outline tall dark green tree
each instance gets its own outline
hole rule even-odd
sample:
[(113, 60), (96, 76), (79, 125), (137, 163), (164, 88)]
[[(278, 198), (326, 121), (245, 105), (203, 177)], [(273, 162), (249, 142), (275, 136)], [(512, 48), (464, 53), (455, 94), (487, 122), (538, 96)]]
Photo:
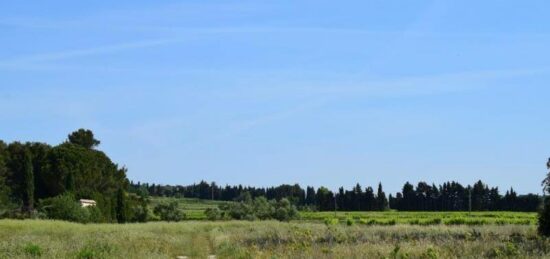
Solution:
[(10, 206), (10, 200), (11, 188), (7, 185), (8, 170), (6, 164), (8, 157), (7, 147), (5, 143), (0, 140), (0, 217), (8, 210)]
[(402, 203), (399, 209), (407, 211), (411, 210), (415, 210), (416, 206), (416, 194), (414, 190), (414, 186), (408, 182), (406, 182), (403, 188), (402, 195), (403, 195), (402, 202)]
[(309, 206), (314, 205), (315, 205), (315, 191), (314, 187), (307, 186), (306, 190), (306, 197), (305, 204)]
[(25, 150), (24, 157), (25, 160), (24, 165), (23, 185), (24, 190), (23, 195), (23, 201), (25, 210), (30, 211), (34, 209), (34, 194), (35, 190), (34, 185), (34, 175), (33, 170), (32, 159), (31, 154), (29, 150)]
[(326, 188), (325, 187), (321, 187), (317, 190), (316, 195), (316, 204), (319, 210), (322, 211), (331, 211), (335, 209), (334, 205), (334, 196), (332, 192)]
[[(543, 208), (541, 209), (539, 213), (538, 226), (538, 233), (544, 236), (550, 236), (550, 199), (546, 198), (545, 196), (544, 201)], [(550, 157), (547, 163), (547, 168), (549, 171), (547, 174), (546, 178), (544, 179), (542, 183), (543, 187), (543, 193), (550, 193)]]
[(129, 215), (126, 196), (124, 190), (120, 187), (117, 192), (116, 199), (116, 218), (119, 224), (120, 223), (126, 223), (128, 220)]
[(377, 198), (377, 210), (383, 211), (388, 209), (388, 201), (386, 197), (386, 195), (382, 188), (382, 184), (380, 183), (379, 182), (377, 193), (376, 200)]

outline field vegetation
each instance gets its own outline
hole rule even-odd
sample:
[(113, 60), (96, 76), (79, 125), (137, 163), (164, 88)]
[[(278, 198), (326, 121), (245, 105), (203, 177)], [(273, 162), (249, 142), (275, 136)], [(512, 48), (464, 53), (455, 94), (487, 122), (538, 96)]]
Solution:
[(537, 235), (535, 225), (514, 225), (452, 226), (448, 225), (430, 226), (405, 225), (381, 226), (358, 224), (345, 224), (327, 225), (322, 223), (293, 221), (289, 223), (276, 221), (186, 221), (178, 223), (159, 222), (132, 224), (83, 224), (55, 221), (33, 220), (1, 220), (0, 225), (0, 258), (176, 258), (176, 256), (187, 256), (191, 258), (205, 258), (209, 255), (215, 255), (219, 258), (547, 258), (550, 254), (550, 241)]
[[(492, 212), (488, 211), (484, 212), (412, 212), (386, 211), (362, 211), (344, 212), (340, 211), (334, 212), (304, 211), (300, 211), (297, 220), (303, 221), (322, 222), (333, 221), (331, 222), (345, 223), (350, 220), (357, 224), (376, 225), (411, 224), (412, 225), (508, 225), (536, 225), (537, 221), (537, 213), (531, 212)], [(208, 220), (205, 210), (214, 209), (229, 204), (234, 204), (237, 202), (216, 201), (188, 198), (160, 197), (151, 197), (151, 206), (153, 207), (161, 203), (174, 203), (178, 204), (178, 208), (186, 214), (186, 219), (191, 220)]]
[[(126, 176), (126, 168), (120, 167), (95, 147), (99, 144), (91, 131), (83, 129), (70, 134), (67, 141), (54, 147), (41, 143), (0, 143), (0, 218), (18, 218), (0, 220), (0, 258), (175, 258), (182, 255), (191, 258), (205, 258), (209, 255), (227, 258), (550, 258), (550, 199), (545, 199), (539, 217), (534, 211), (541, 208), (541, 197), (534, 195), (518, 196), (512, 188), (503, 196), (480, 181), (473, 186), (465, 187), (455, 182), (435, 186), (420, 182), (416, 187), (406, 182), (402, 192), (388, 199), (380, 183), (376, 192), (370, 187), (363, 189), (358, 183), (351, 191), (340, 188), (338, 192), (333, 192), (324, 187), (302, 189), (298, 184), (264, 188), (236, 186), (222, 187), (204, 182), (190, 186), (166, 186), (130, 183)], [(78, 201), (90, 198), (98, 202), (96, 206), (84, 207)], [(543, 184), (546, 192), (550, 192), (550, 172)]]

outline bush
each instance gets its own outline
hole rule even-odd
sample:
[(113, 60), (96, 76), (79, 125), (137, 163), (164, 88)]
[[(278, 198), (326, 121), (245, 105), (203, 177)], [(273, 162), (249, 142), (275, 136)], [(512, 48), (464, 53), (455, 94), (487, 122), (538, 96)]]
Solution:
[(186, 218), (186, 216), (184, 212), (178, 209), (178, 205), (177, 202), (172, 202), (168, 203), (163, 203), (156, 205), (153, 212), (159, 216), (161, 220), (166, 221), (173, 221), (177, 222), (182, 220)]
[(33, 257), (39, 257), (42, 255), (42, 251), (41, 247), (35, 244), (29, 243), (23, 249), (25, 253), (26, 254)]
[[(258, 197), (253, 200), (243, 197), (240, 202), (220, 205), (220, 209), (222, 210), (222, 214), (227, 214), (230, 218), (240, 220), (254, 220), (258, 219), (263, 220), (275, 219), (281, 221), (287, 221), (298, 218), (299, 216), (298, 212), (295, 206), (290, 203), (287, 199), (282, 199), (278, 202), (273, 200), (269, 201), (264, 197)], [(211, 210), (209, 213), (214, 213)]]
[(271, 217), (281, 221), (288, 221), (292, 219), (294, 219), (298, 217), (298, 212), (295, 206), (294, 206), (285, 198), (286, 199), (282, 199), (274, 204), (275, 209), (275, 213), (276, 214)]
[(226, 205), (220, 206), (220, 209), (224, 211), (226, 215), (228, 215), (231, 219), (242, 220), (254, 220), (256, 219), (251, 206), (251, 202), (250, 201), (248, 202), (244, 202), (234, 203)]
[(439, 256), (437, 252), (434, 248), (430, 247), (422, 254), (421, 258), (431, 259), (435, 259), (439, 258)]
[(360, 224), (368, 225), (372, 225), (376, 224), (376, 220), (372, 219), (361, 218), (359, 221)]
[(40, 201), (40, 208), (41, 212), (45, 214), (47, 218), (51, 219), (64, 220), (75, 222), (84, 223), (97, 222), (101, 222), (103, 217), (101, 212), (98, 208), (94, 206), (88, 207), (83, 208), (76, 200), (72, 194), (67, 193), (52, 198), (48, 198)]
[(213, 221), (222, 219), (222, 214), (220, 209), (216, 208), (208, 208), (205, 210), (206, 218), (209, 220)]
[(324, 221), (325, 225), (329, 226), (333, 225), (337, 225), (339, 222), (338, 218), (325, 218)]
[(347, 226), (353, 226), (355, 223), (354, 219), (352, 218), (347, 218), (346, 221)]
[(112, 256), (108, 256), (114, 251), (114, 247), (108, 244), (104, 243), (90, 243), (88, 244), (87, 244), (79, 250), (76, 254), (76, 258), (79, 259), (87, 259), (108, 258), (112, 258)]
[(258, 219), (263, 220), (269, 219), (273, 217), (274, 214), (280, 214), (281, 217), (284, 217), (284, 212), (275, 211), (275, 207), (264, 197), (258, 197), (253, 201), (252, 206), (252, 210)]

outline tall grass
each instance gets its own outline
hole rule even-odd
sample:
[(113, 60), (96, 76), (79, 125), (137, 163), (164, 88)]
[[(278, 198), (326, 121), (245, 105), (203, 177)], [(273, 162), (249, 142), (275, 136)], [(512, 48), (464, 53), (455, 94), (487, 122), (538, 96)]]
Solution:
[(116, 225), (112, 224), (91, 224), (85, 225), (55, 221), (24, 220), (26, 221), (0, 220), (0, 258), (174, 258), (180, 254), (193, 258), (205, 258), (212, 253), (219, 258), (455, 258), (459, 256), (467, 258), (503, 257), (514, 258), (545, 258), (550, 256), (550, 241), (537, 237), (534, 225), (447, 225), (444, 220), (439, 224), (428, 224), (423, 220), (414, 225), (390, 223), (392, 219), (387, 219), (387, 225), (367, 224), (368, 219), (359, 219), (359, 224), (330, 224), (302, 222), (283, 223), (272, 221), (231, 221), (221, 222), (189, 221), (177, 223), (155, 223)]

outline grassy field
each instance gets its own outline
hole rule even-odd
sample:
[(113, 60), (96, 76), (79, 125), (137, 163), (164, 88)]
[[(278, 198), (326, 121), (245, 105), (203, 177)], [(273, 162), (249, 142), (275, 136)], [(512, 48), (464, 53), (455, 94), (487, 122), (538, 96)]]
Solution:
[(178, 223), (169, 223), (157, 222), (153, 223), (120, 225), (112, 224), (93, 224), (85, 225), (55, 221), (27, 220), (23, 221), (11, 220), (0, 220), (0, 258), (173, 258), (183, 255), (193, 258), (205, 258), (209, 255), (215, 255), (219, 258), (492, 258), (550, 258), (550, 241), (540, 238), (536, 235), (535, 226), (529, 225), (519, 225), (449, 226), (445, 225), (431, 226), (403, 225), (387, 226), (348, 225), (342, 224), (328, 226), (322, 223), (308, 222), (293, 222), (287, 223), (271, 221), (252, 222), (242, 221), (211, 222), (203, 221), (186, 221)]

